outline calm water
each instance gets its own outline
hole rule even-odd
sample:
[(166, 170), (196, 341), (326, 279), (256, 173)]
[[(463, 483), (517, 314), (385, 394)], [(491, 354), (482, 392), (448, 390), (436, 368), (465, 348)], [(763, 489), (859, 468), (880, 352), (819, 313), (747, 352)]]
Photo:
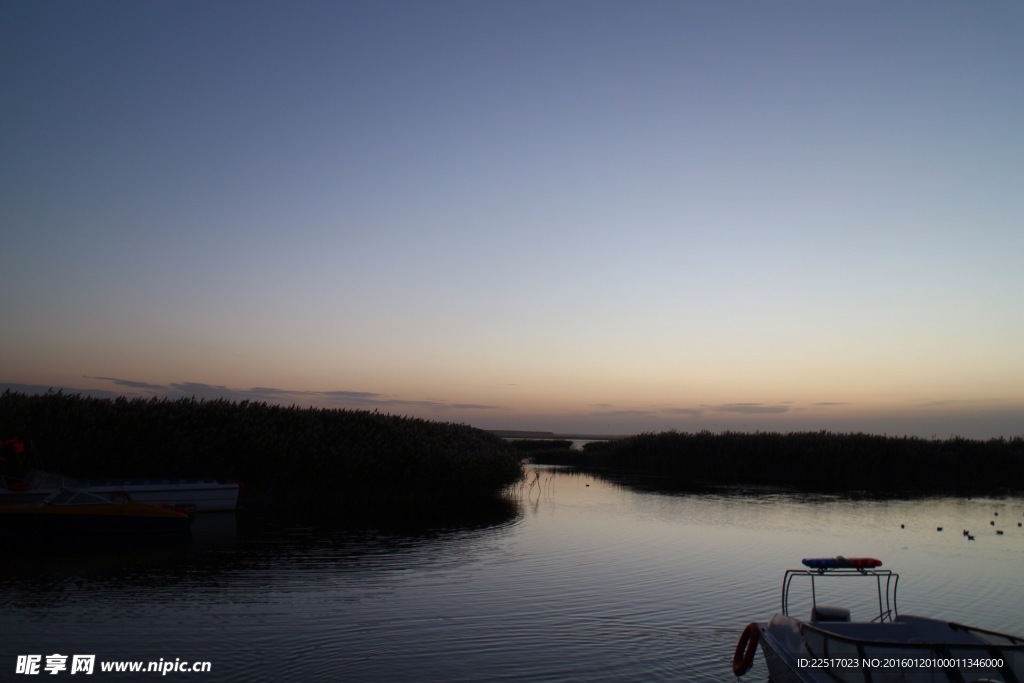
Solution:
[[(0, 680), (32, 680), (14, 673), (17, 654), (96, 654), (98, 660), (211, 661), (210, 674), (168, 674), (163, 680), (257, 681), (520, 680), (542, 681), (731, 680), (730, 659), (742, 626), (777, 611), (782, 572), (806, 556), (873, 555), (901, 574), (900, 609), (1020, 633), (1024, 626), (1024, 499), (944, 499), (874, 502), (769, 494), (756, 496), (670, 495), (636, 492), (598, 479), (553, 468), (534, 468), (508, 514), (484, 524), (414, 534), (348, 533), (318, 528), (287, 526), (233, 514), (200, 516), (187, 546), (116, 552), (5, 553), (0, 560)], [(761, 655), (746, 681), (768, 679)], [(98, 679), (129, 680), (131, 676), (95, 673)], [(964, 527), (977, 534), (972, 543), (961, 535)]]

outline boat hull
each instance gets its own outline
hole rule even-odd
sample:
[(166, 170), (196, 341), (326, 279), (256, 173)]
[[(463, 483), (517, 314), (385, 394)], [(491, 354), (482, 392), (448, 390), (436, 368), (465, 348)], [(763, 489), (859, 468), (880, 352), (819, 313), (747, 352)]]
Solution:
[[(231, 511), (236, 510), (240, 487), (237, 482), (225, 482), (210, 480), (130, 480), (120, 481), (87, 482), (74, 487), (110, 499), (125, 498), (133, 502), (187, 507), (198, 512)], [(45, 473), (34, 480), (43, 484), (26, 488), (0, 488), (0, 505), (14, 505), (40, 503), (59, 489), (64, 481), (60, 476)]]
[[(809, 623), (778, 614), (769, 622), (759, 625), (761, 647), (773, 683), (861, 683), (867, 681), (1011, 681), (1024, 681), (1024, 641), (1017, 637), (930, 618), (904, 615), (889, 623)], [(931, 664), (937, 662), (949, 664), (945, 668)]]
[(38, 505), (17, 505), (0, 508), (0, 529), (8, 535), (42, 539), (54, 537), (75, 538), (85, 536), (156, 535), (180, 535), (188, 533), (192, 522), (192, 516), (182, 510), (138, 503), (128, 503), (121, 505), (78, 505), (60, 506)]
[(106, 497), (115, 497), (120, 493), (127, 493), (133, 502), (182, 506), (193, 508), (198, 512), (231, 511), (236, 509), (239, 492), (239, 484), (232, 482), (202, 481), (181, 481), (151, 482), (138, 482), (105, 483), (87, 485), (84, 490)]

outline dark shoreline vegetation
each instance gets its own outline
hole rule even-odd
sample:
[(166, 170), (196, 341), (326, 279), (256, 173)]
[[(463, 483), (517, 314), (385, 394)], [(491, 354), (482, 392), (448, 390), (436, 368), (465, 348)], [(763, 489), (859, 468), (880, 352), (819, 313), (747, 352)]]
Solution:
[(0, 438), (18, 437), (31, 445), (43, 462), (34, 465), (77, 479), (124, 478), (209, 478), (241, 481), (244, 487), (241, 502), (246, 508), (371, 524), (386, 519), (442, 516), (509, 508), (502, 494), (523, 479), (522, 456), (501, 438), (473, 427), (362, 411), (271, 406), (264, 403), (185, 399), (102, 399), (52, 392), (41, 396), (5, 391), (0, 397)]
[(842, 434), (829, 432), (683, 433), (671, 432), (641, 434), (627, 438), (585, 444), (582, 450), (570, 450), (570, 442), (542, 444), (523, 440), (516, 445), (533, 463), (574, 466), (631, 485), (660, 490), (689, 491), (726, 488), (768, 487), (810, 492), (892, 496), (942, 494), (965, 495), (1007, 495), (1024, 493), (1024, 438), (973, 440), (958, 438), (931, 440), (914, 437), (893, 437), (856, 433)]
[(662, 432), (588, 443), (579, 451), (566, 439), (506, 439), (469, 426), (361, 411), (271, 406), (260, 402), (183, 399), (102, 399), (58, 392), (32, 396), (6, 390), (0, 397), (0, 438), (18, 437), (32, 444), (42, 467), (75, 478), (209, 478), (239, 480), (244, 484), (242, 503), (247, 509), (328, 517), (359, 524), (461, 516), (470, 513), (488, 518), (509, 518), (515, 506), (505, 493), (523, 480), (522, 460), (576, 467), (631, 486), (664, 491), (690, 491), (770, 487), (797, 491), (898, 496), (935, 494), (996, 495), (1024, 493), (1024, 438), (977, 440), (955, 438), (944, 440), (824, 432), (782, 433)]

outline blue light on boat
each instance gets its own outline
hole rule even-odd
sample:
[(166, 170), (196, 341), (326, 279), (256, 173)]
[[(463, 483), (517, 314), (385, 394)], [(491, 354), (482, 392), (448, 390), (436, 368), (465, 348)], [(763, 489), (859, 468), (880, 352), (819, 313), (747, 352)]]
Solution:
[(810, 568), (815, 569), (854, 568), (859, 569), (874, 568), (883, 565), (880, 560), (873, 558), (847, 558), (842, 556), (838, 556), (833, 558), (804, 558), (801, 563)]

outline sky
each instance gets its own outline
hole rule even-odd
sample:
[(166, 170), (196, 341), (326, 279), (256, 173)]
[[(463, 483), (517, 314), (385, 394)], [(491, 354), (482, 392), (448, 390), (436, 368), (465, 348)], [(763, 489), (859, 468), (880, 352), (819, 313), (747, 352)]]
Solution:
[(486, 428), (605, 434), (677, 430), (851, 431), (944, 438), (1024, 437), (1024, 5), (1016, 0), (816, 2), (489, 0), (347, 1), (179, 0), (0, 0), (0, 387), (112, 395), (247, 399), (287, 405), (367, 409)]

